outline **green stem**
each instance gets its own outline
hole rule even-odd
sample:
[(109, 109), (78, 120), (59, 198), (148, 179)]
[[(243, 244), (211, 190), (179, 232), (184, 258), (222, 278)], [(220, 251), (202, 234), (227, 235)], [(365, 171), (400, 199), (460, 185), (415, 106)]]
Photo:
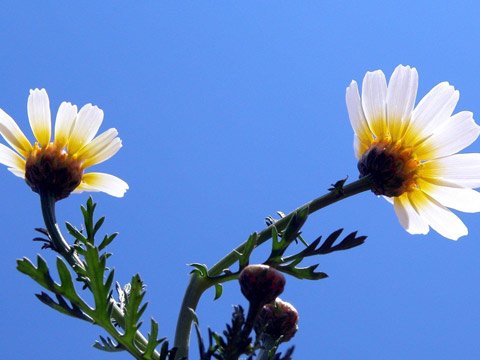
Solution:
[[(193, 274), (187, 287), (181, 307), (177, 323), (174, 346), (178, 348), (176, 359), (188, 358), (189, 345), (190, 339), (191, 325), (193, 318), (189, 309), (195, 310), (198, 304), (199, 299), (204, 291), (216, 283), (207, 278), (202, 278), (196, 274)], [(334, 190), (303, 205), (268, 227), (261, 231), (258, 235), (256, 246), (260, 245), (268, 240), (272, 237), (272, 229), (274, 225), (278, 231), (284, 230), (293, 215), (304, 208), (308, 207), (308, 214), (311, 214), (323, 208), (339, 201), (360, 193), (371, 189), (371, 180), (369, 176), (366, 176), (345, 186), (340, 191)], [(224, 257), (208, 271), (209, 276), (216, 276), (222, 273), (224, 269), (228, 268), (238, 260), (236, 253), (242, 253), (246, 245), (246, 241)]]
[[(71, 246), (67, 243), (62, 234), (57, 223), (55, 212), (55, 206), (56, 200), (50, 193), (40, 192), (41, 206), (43, 218), (49, 234), (56, 251), (67, 261), (74, 270), (77, 268), (85, 269), (84, 264)], [(125, 329), (125, 319), (122, 311), (113, 299), (111, 299), (113, 306), (112, 316), (121, 328)], [(140, 350), (145, 350), (148, 342), (141, 332), (137, 331), (135, 338), (136, 344)], [(117, 332), (113, 325), (109, 331), (112, 336), (117, 335), (110, 331)], [(158, 352), (154, 352), (155, 360), (160, 356)], [(106, 330), (109, 330), (105, 327)]]

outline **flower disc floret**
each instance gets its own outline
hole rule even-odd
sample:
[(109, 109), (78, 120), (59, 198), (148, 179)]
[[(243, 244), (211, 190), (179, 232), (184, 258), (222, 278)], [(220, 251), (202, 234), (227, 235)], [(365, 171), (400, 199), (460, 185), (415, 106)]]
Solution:
[(71, 156), (64, 151), (58, 149), (53, 143), (44, 148), (40, 148), (37, 143), (27, 157), (25, 169), (25, 178), (26, 182), (34, 192), (50, 194), (54, 196), (55, 200), (59, 200), (65, 198), (80, 185), (84, 171), (82, 167), (82, 161)]
[(417, 171), (421, 163), (415, 159), (412, 148), (403, 146), (402, 141), (393, 142), (391, 138), (387, 137), (386, 139), (378, 140), (373, 141), (369, 148), (363, 154), (358, 163), (358, 168), (360, 173), (360, 177), (370, 175), (372, 183), (372, 191), (377, 195), (384, 195), (390, 197), (400, 196), (404, 193), (412, 190), (416, 185), (415, 181), (417, 176)]

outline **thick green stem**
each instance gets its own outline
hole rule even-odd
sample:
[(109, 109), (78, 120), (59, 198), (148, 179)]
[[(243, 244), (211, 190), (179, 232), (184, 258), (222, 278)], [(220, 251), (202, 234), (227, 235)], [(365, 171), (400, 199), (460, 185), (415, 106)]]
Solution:
[[(192, 317), (190, 309), (195, 310), (199, 300), (203, 292), (215, 283), (194, 273), (186, 290), (180, 310), (176, 331), (174, 346), (178, 348), (176, 359), (188, 358)], [(347, 185), (340, 189), (332, 191), (307, 203), (293, 211), (286, 216), (261, 231), (258, 235), (256, 246), (260, 245), (268, 240), (272, 237), (272, 229), (274, 225), (278, 231), (284, 230), (295, 213), (307, 207), (308, 207), (308, 213), (311, 214), (327, 206), (352, 196), (371, 189), (371, 181), (369, 175), (362, 178)], [(224, 269), (228, 268), (238, 260), (236, 253), (242, 253), (247, 243), (244, 242), (214, 265), (208, 272), (209, 276), (216, 276), (222, 273)]]
[[(40, 192), (41, 204), (43, 218), (55, 250), (68, 262), (73, 269), (78, 268), (84, 269), (84, 264), (75, 252), (73, 248), (67, 243), (62, 234), (56, 221), (55, 208), (56, 199), (51, 194), (43, 192)], [(112, 316), (119, 325), (120, 327), (125, 328), (125, 319), (122, 310), (117, 305), (113, 299), (110, 300), (113, 304)], [(135, 338), (137, 347), (142, 350), (145, 350), (147, 346), (147, 340), (141, 332), (137, 331)], [(159, 353), (156, 351), (154, 355), (157, 360), (159, 357)]]

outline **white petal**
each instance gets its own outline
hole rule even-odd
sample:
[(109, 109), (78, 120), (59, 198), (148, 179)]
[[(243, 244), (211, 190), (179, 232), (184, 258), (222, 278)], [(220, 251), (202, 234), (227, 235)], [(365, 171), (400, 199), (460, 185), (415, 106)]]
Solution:
[(394, 71), (391, 77), (388, 85), (386, 98), (387, 118), (387, 122), (390, 134), (394, 140), (400, 138), (403, 130), (410, 120), (415, 103), (418, 86), (418, 74), (415, 68), (399, 65)]
[(394, 205), (394, 199), (396, 198), (392, 197), (382, 196), (384, 195), (381, 196), (388, 202), (393, 205)]
[(362, 86), (362, 106), (370, 129), (377, 138), (382, 138), (386, 133), (386, 98), (387, 86), (385, 76), (382, 71), (378, 70), (373, 72), (367, 72), (364, 78)]
[(96, 153), (96, 154), (85, 159), (84, 163), (82, 165), (84, 169), (89, 167), (93, 165), (101, 163), (107, 160), (117, 153), (122, 146), (121, 138), (116, 138), (106, 145), (101, 151)]
[(21, 170), (17, 168), (8, 168), (8, 170), (14, 174), (16, 176), (24, 179), (25, 177), (25, 171), (23, 170)]
[(364, 114), (360, 97), (357, 84), (355, 81), (352, 81), (350, 85), (346, 90), (346, 103), (349, 116), (352, 127), (356, 135), (364, 142), (371, 142), (373, 139), (373, 137)]
[(51, 134), (51, 119), (49, 99), (45, 89), (37, 89), (33, 90), (30, 90), (27, 106), (29, 121), (35, 137), (40, 145), (44, 147), (50, 142)]
[(82, 148), (76, 155), (80, 158), (87, 158), (95, 155), (108, 145), (118, 134), (118, 132), (115, 128), (111, 128), (100, 135), (94, 139)]
[(55, 143), (60, 149), (64, 148), (67, 143), (74, 125), (75, 120), (77, 113), (77, 106), (72, 104), (68, 102), (63, 102), (60, 106), (57, 113), (55, 125)]
[(438, 128), (433, 135), (424, 141), (415, 151), (416, 155), (419, 160), (425, 160), (438, 158), (454, 154), (462, 150), (473, 143), (477, 139), (480, 134), (480, 127), (474, 121), (472, 112), (463, 111), (454, 115), (442, 126)]
[(13, 119), (0, 108), (0, 133), (4, 138), (17, 152), (26, 157), (32, 148), (32, 146), (24, 134)]
[(406, 135), (410, 144), (413, 145), (417, 142), (423, 140), (434, 133), (435, 129), (449, 119), (459, 99), (459, 92), (446, 82), (442, 82), (433, 88), (419, 103), (412, 113), (412, 117)]
[(480, 153), (468, 153), (466, 154), (456, 154), (439, 159), (430, 161), (423, 163), (420, 169), (419, 175), (424, 178), (435, 179), (441, 179), (461, 187), (472, 188), (480, 187)]
[(83, 182), (82, 182), (76, 189), (71, 192), (74, 193), (81, 193), (86, 191), (89, 192), (99, 192), (100, 190), (94, 187), (92, 187)]
[(424, 192), (446, 207), (465, 212), (473, 213), (480, 212), (480, 193), (474, 190), (467, 188), (452, 187), (444, 186), (423, 180), (420, 177), (417, 181), (418, 187)]
[(431, 227), (441, 235), (452, 240), (456, 240), (460, 237), (468, 234), (468, 229), (460, 219), (448, 209), (426, 194), (419, 190), (415, 190), (409, 193), (409, 198), (415, 208), (421, 217), (427, 221)]
[(101, 191), (113, 196), (118, 197), (122, 197), (128, 188), (128, 184), (119, 178), (109, 174), (101, 173), (88, 173), (83, 176), (82, 180), (89, 188), (93, 188), (97, 190), (97, 191)]
[(394, 208), (400, 223), (409, 233), (414, 234), (426, 234), (429, 232), (429, 228), (428, 224), (418, 213), (412, 205), (409, 199), (407, 194), (403, 194), (402, 196), (393, 198)]
[(18, 155), (18, 154), (8, 147), (2, 144), (0, 144), (0, 162), (8, 167), (14, 168), (24, 172), (25, 170), (25, 160)]
[(354, 149), (354, 153), (358, 161), (359, 160), (363, 154), (368, 148), (368, 146), (367, 146), (360, 141), (359, 137), (355, 134), (354, 135), (354, 146), (353, 144)]
[(84, 146), (92, 140), (96, 134), (103, 120), (104, 112), (96, 106), (92, 106), (90, 103), (81, 108), (79, 112), (67, 146), (68, 152), (70, 154), (75, 154)]

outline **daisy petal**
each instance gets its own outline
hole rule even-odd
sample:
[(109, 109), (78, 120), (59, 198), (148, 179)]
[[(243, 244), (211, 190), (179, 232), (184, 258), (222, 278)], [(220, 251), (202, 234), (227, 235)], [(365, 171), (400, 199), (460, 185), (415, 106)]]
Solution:
[(399, 138), (403, 130), (407, 125), (414, 107), (418, 86), (418, 74), (415, 68), (399, 65), (394, 71), (390, 79), (387, 90), (386, 101), (388, 129), (392, 138)]
[(101, 173), (88, 173), (83, 176), (82, 180), (89, 188), (93, 188), (97, 190), (97, 191), (101, 191), (113, 196), (118, 197), (122, 197), (128, 188), (128, 184), (119, 178), (109, 174)]
[(104, 148), (118, 135), (118, 130), (111, 128), (100, 135), (84, 146), (81, 150), (76, 153), (79, 158), (87, 158), (95, 155)]
[(367, 72), (364, 78), (362, 86), (362, 104), (365, 116), (367, 120), (370, 129), (377, 138), (381, 138), (387, 133), (386, 122), (386, 100), (387, 86), (385, 76), (382, 71), (378, 70), (373, 72)]
[(21, 170), (17, 168), (8, 168), (8, 170), (14, 174), (16, 176), (24, 179), (25, 177), (25, 171), (23, 170)]
[(45, 147), (50, 142), (51, 134), (51, 119), (49, 99), (45, 89), (36, 89), (34, 90), (30, 90), (30, 94), (28, 99), (27, 108), (30, 125), (34, 134), (34, 135), (41, 147)]
[(371, 142), (373, 139), (373, 137), (364, 114), (360, 97), (357, 84), (355, 81), (352, 81), (350, 85), (346, 91), (346, 100), (347, 108), (351, 124), (354, 131), (357, 136), (364, 142)]
[(426, 181), (422, 179), (417, 179), (417, 184), (421, 190), (446, 207), (465, 212), (471, 213), (480, 212), (480, 193), (472, 189), (466, 188), (442, 186), (441, 185)]
[(421, 173), (421, 178), (434, 179), (440, 179), (457, 185), (461, 187), (472, 188), (480, 187), (480, 153), (469, 153), (465, 154), (456, 154), (446, 157), (426, 162), (422, 164)]
[(76, 154), (79, 150), (93, 139), (97, 132), (103, 120), (103, 111), (96, 106), (92, 106), (91, 104), (87, 104), (80, 109), (67, 145), (68, 152), (71, 154)]
[(13, 119), (6, 113), (0, 108), (0, 133), (9, 144), (20, 154), (25, 157), (27, 156), (32, 147), (29, 141)]
[(456, 240), (460, 237), (468, 234), (468, 229), (460, 219), (448, 209), (420, 190), (415, 190), (407, 194), (411, 202), (421, 217), (426, 220), (431, 227), (441, 235), (449, 239)]
[(0, 144), (0, 162), (8, 167), (14, 168), (24, 172), (25, 170), (25, 160), (19, 156), (19, 155), (8, 147), (2, 144)]
[(102, 150), (91, 156), (86, 159), (83, 164), (84, 169), (96, 164), (102, 163), (110, 158), (118, 152), (122, 146), (121, 138), (116, 138), (107, 144)]
[(362, 155), (368, 148), (365, 144), (360, 141), (359, 137), (355, 134), (354, 135), (354, 152), (357, 159), (359, 161)]
[(472, 112), (463, 111), (454, 115), (430, 137), (423, 142), (416, 150), (417, 159), (422, 160), (433, 159), (454, 154), (462, 150), (473, 143), (478, 137), (480, 133), (480, 127), (474, 121)]
[(423, 140), (434, 133), (434, 131), (446, 121), (448, 121), (459, 99), (459, 92), (446, 82), (442, 82), (433, 88), (419, 103), (412, 113), (412, 118), (406, 133), (405, 136), (411, 145)]
[(414, 234), (426, 234), (429, 232), (429, 228), (428, 224), (419, 214), (412, 205), (409, 199), (407, 194), (403, 194), (403, 196), (393, 198), (394, 208), (400, 223), (409, 233)]
[(75, 119), (77, 115), (77, 106), (72, 104), (68, 102), (63, 102), (60, 106), (57, 113), (55, 125), (55, 143), (60, 150), (65, 147), (67, 143), (74, 125)]

